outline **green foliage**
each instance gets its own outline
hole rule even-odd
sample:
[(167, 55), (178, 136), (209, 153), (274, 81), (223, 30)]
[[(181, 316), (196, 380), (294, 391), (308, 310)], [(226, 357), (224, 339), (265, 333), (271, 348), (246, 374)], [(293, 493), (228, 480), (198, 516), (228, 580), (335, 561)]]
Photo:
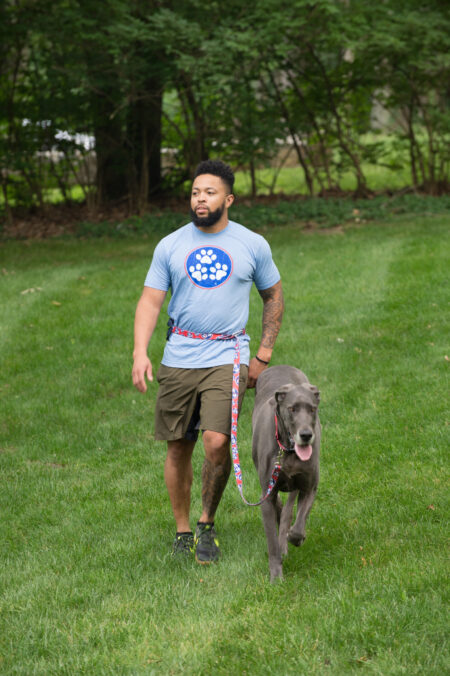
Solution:
[[(304, 176), (304, 192), (328, 194), (340, 189), (350, 172), (358, 196), (370, 194), (367, 166), (383, 164), (393, 144), (397, 144), (411, 170), (411, 184), (432, 194), (444, 194), (449, 188), (450, 156), (449, 93), (443, 84), (449, 80), (450, 19), (443, 3), (395, 0), (380, 3), (295, 0), (286, 4), (268, 0), (247, 4), (232, 0), (224, 11), (220, 3), (191, 0), (181, 3), (108, 1), (100, 3), (81, 3), (71, 0), (2, 3), (0, 19), (0, 173), (6, 210), (17, 204), (45, 204), (47, 189), (57, 185), (68, 202), (72, 183), (81, 184), (88, 200), (96, 197), (97, 204), (125, 201), (132, 212), (142, 213), (155, 192), (174, 191), (190, 177), (197, 162), (209, 156), (221, 157), (251, 174), (250, 194), (258, 193), (257, 171), (272, 163), (279, 171), (286, 159), (279, 151), (280, 145), (291, 144)], [(79, 133), (95, 139), (95, 156), (79, 143)], [(384, 131), (376, 141), (367, 143), (368, 132)], [(57, 137), (58, 129), (67, 132), (65, 140)]]
[[(302, 233), (295, 224), (266, 232), (283, 278), (287, 309), (273, 362), (299, 365), (321, 390), (322, 451), (321, 482), (307, 528), (307, 539), (300, 549), (291, 548), (284, 563), (285, 583), (269, 585), (265, 535), (258, 510), (245, 507), (231, 478), (216, 519), (224, 559), (210, 569), (170, 558), (173, 524), (163, 480), (164, 445), (153, 440), (154, 387), (143, 397), (131, 385), (132, 324), (135, 307), (158, 235), (145, 238), (3, 243), (1, 254), (1, 404), (0, 583), (2, 590), (0, 621), (0, 670), (2, 674), (190, 674), (329, 674), (440, 675), (447, 671), (446, 620), (448, 477), (445, 391), (448, 384), (448, 216), (409, 215), (333, 232)], [(245, 488), (250, 499), (260, 494), (251, 458), (251, 416), (253, 392), (246, 393), (238, 434)], [(262, 303), (256, 291), (252, 294), (249, 328), (253, 349), (260, 335)], [(194, 455), (193, 521), (201, 508), (200, 476), (203, 454), (199, 446)], [(165, 342), (163, 317), (150, 349), (157, 364)]]
[(355, 51), (372, 71), (377, 88), (374, 92), (374, 97), (391, 112), (397, 131), (397, 136), (409, 149), (413, 186), (424, 185), (432, 194), (448, 188), (450, 161), (450, 137), (449, 92), (442, 84), (448, 82), (450, 62), (450, 15), (441, 2), (432, 2), (425, 5), (419, 1), (392, 0), (389, 4), (389, 11), (383, 11), (380, 5), (369, 3), (366, 11), (369, 22), (377, 28), (355, 41)]

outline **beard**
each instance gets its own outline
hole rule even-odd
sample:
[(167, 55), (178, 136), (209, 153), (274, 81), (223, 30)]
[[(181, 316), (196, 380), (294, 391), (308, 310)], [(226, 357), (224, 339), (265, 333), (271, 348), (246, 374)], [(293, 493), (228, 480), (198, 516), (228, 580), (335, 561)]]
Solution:
[(198, 227), (202, 227), (206, 228), (211, 227), (217, 223), (223, 215), (225, 207), (225, 201), (223, 205), (214, 211), (208, 211), (208, 215), (204, 217), (199, 217), (194, 210), (190, 209), (190, 213), (193, 223)]

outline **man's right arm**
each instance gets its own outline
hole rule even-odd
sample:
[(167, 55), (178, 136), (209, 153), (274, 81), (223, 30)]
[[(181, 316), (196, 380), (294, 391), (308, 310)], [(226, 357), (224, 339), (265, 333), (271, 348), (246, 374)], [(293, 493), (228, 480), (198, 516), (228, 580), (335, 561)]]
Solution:
[(166, 296), (166, 291), (161, 290), (145, 286), (142, 295), (138, 303), (135, 316), (134, 333), (134, 348), (133, 357), (134, 361), (132, 373), (133, 383), (136, 388), (141, 392), (146, 392), (147, 388), (145, 375), (149, 381), (153, 381), (152, 366), (147, 353), (148, 345), (151, 337), (156, 326), (158, 317)]

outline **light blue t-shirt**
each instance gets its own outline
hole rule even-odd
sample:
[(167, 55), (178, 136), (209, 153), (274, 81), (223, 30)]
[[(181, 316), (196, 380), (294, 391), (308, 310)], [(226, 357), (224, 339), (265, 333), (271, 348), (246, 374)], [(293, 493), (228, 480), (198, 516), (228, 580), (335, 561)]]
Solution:
[[(231, 334), (245, 328), (248, 319), (250, 290), (254, 282), (258, 291), (270, 288), (281, 279), (273, 259), (269, 245), (263, 237), (230, 220), (225, 229), (217, 233), (206, 233), (199, 229), (191, 222), (162, 239), (156, 246), (150, 268), (145, 281), (145, 286), (173, 293), (167, 311), (177, 327), (197, 333), (216, 333)], [(235, 341), (193, 339), (176, 334), (172, 334), (165, 347), (162, 363), (166, 366), (184, 368), (204, 368), (233, 363)], [(248, 365), (250, 355), (248, 334), (240, 335), (241, 362)]]

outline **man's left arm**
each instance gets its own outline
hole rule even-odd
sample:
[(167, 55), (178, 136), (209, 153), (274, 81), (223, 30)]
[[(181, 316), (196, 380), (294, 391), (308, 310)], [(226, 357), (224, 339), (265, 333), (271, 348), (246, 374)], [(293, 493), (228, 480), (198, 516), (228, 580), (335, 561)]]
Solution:
[(254, 388), (259, 375), (267, 366), (270, 361), (275, 342), (280, 329), (284, 308), (284, 302), (281, 281), (272, 286), (259, 292), (264, 304), (262, 322), (262, 335), (259, 347), (257, 351), (257, 357), (253, 357), (250, 362), (247, 388)]

